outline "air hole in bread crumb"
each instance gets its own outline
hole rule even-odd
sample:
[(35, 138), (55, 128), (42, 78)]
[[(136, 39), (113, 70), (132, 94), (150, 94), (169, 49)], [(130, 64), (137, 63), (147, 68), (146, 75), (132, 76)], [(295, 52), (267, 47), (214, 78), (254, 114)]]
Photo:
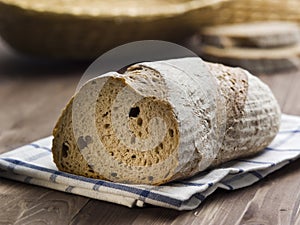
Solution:
[[(143, 70), (143, 67), (137, 66), (133, 66), (131, 67), (130, 67), (129, 71), (136, 71)], [(136, 63), (138, 63), (137, 61)], [(132, 63), (131, 65), (133, 65)]]
[(159, 143), (161, 144), (159, 145), (162, 150), (163, 148), (163, 143)]
[(102, 117), (106, 117), (108, 114), (108, 112), (106, 112), (106, 113), (102, 115)]
[(152, 82), (156, 83), (157, 82), (160, 80), (154, 77), (152, 78)]
[(68, 142), (63, 142), (62, 147), (62, 154), (63, 158), (69, 157), (68, 156), (69, 147)]
[(88, 165), (89, 170), (87, 171), (93, 173), (94, 173), (94, 166), (92, 165)]
[(106, 124), (105, 123), (104, 128), (108, 129), (110, 126), (110, 124)]
[(136, 155), (132, 155), (131, 157), (132, 159), (136, 159)]
[(110, 151), (109, 154), (112, 156), (114, 156), (114, 153)]
[(138, 117), (138, 116), (140, 112), (140, 111), (139, 107), (134, 107), (132, 108), (131, 108), (129, 113), (129, 117)]
[(142, 126), (143, 121), (142, 118), (138, 118), (137, 120), (137, 124), (140, 126)]
[(142, 135), (142, 133), (140, 132), (138, 132), (138, 136), (141, 137)]
[(158, 154), (160, 153), (158, 152), (160, 152), (158, 147), (155, 148), (155, 153)]
[(174, 137), (174, 130), (173, 129), (169, 129), (169, 133), (170, 137)]

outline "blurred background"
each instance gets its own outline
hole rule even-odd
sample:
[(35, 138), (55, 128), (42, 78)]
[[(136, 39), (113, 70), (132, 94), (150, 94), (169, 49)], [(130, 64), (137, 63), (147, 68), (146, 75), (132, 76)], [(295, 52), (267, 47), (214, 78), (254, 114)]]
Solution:
[[(232, 30), (227, 28), (227, 32), (213, 31), (206, 35), (204, 44), (214, 47), (223, 48), (231, 47), (250, 48), (287, 47), (297, 43), (299, 37), (297, 28), (287, 23), (271, 25), (267, 23), (254, 25), (250, 30), (247, 23), (258, 21), (286, 21), (296, 24), (299, 20), (300, 1), (296, 0), (150, 0), (146, 1), (130, 0), (112, 0), (108, 1), (90, 0), (0, 0), (0, 35), (7, 44), (18, 52), (38, 58), (70, 60), (92, 60), (109, 50), (115, 47), (132, 41), (153, 39), (169, 41), (186, 45), (200, 53), (202, 30), (207, 27), (219, 25), (244, 24)], [(217, 38), (228, 38), (227, 42), (233, 41), (240, 41), (239, 46), (220, 45), (220, 40), (211, 41), (207, 39)], [(249, 42), (259, 41), (258, 38), (264, 38), (265, 46), (249, 45)], [(190, 39), (193, 35), (195, 36), (192, 42)], [(283, 27), (289, 26), (288, 31)], [(295, 40), (288, 40), (293, 36)], [(260, 29), (255, 29), (257, 25)]]
[(105, 52), (120, 45), (133, 41), (154, 39), (173, 42), (187, 47), (206, 60), (246, 68), (270, 85), (284, 112), (300, 115), (299, 95), (297, 91), (300, 76), (298, 72), (300, 47), (299, 42), (300, 0), (149, 0), (145, 1), (135, 0), (112, 0), (108, 1), (94, 0), (0, 0), (0, 128), (0, 152), (41, 137), (49, 135), (62, 109), (74, 92), (80, 78), (91, 62)]

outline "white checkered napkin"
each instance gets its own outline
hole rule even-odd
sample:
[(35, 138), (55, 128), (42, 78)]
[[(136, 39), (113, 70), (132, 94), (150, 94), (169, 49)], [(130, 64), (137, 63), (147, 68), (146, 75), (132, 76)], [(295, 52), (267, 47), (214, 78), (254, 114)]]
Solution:
[(174, 182), (161, 186), (139, 185), (129, 185), (88, 178), (58, 171), (52, 160), (51, 147), (52, 137), (48, 137), (37, 141), (1, 155), (0, 156), (0, 176), (19, 181), (92, 198), (116, 203), (128, 206), (143, 206), (149, 204), (181, 210), (188, 210), (196, 208), (207, 196), (211, 194), (218, 188), (232, 190), (250, 185), (258, 181), (267, 175), (296, 159), (300, 157), (300, 117), (283, 115), (280, 131), (271, 145), (260, 154), (254, 157), (235, 160), (224, 164), (216, 169), (209, 171), (205, 171), (189, 179)]

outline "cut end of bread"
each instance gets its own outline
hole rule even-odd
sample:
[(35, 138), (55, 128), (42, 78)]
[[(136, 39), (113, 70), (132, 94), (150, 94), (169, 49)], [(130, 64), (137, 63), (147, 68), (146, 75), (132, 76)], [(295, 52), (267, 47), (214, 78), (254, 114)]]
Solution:
[(100, 92), (96, 107), (96, 123), (98, 135), (106, 150), (113, 159), (129, 166), (151, 166), (160, 163), (170, 156), (178, 146), (178, 132), (177, 123), (174, 117), (171, 106), (166, 102), (151, 96), (140, 99), (140, 96), (135, 96), (122, 80), (111, 78), (110, 77)]
[[(161, 78), (156, 74), (147, 77), (138, 75), (142, 73), (149, 73), (148, 68), (132, 69), (124, 75), (99, 77), (85, 84), (70, 102), (64, 111), (54, 130), (53, 153), (55, 162), (61, 170), (85, 176), (106, 179), (111, 181), (127, 183), (143, 183), (154, 184), (165, 183), (172, 177), (177, 164), (177, 154), (179, 139), (178, 123), (172, 107), (164, 98), (164, 89), (160, 89), (163, 84)], [(145, 89), (141, 89), (146, 83), (157, 86), (153, 89), (148, 89), (149, 93), (145, 93)]]

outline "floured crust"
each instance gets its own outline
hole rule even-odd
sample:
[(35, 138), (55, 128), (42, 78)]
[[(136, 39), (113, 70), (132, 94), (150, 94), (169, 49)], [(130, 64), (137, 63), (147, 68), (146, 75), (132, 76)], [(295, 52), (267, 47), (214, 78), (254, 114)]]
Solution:
[(221, 95), (226, 99), (226, 106), (227, 120), (230, 120), (234, 118), (239, 118), (243, 116), (244, 112), (245, 103), (247, 98), (248, 92), (248, 76), (246, 71), (239, 68), (233, 68), (229, 67), (219, 64), (207, 63), (208, 68), (211, 72), (217, 79), (218, 84), (221, 91)]
[[(280, 110), (273, 95), (270, 89), (257, 78), (253, 76), (248, 72), (239, 68), (232, 68), (224, 66), (220, 64), (214, 64), (208, 63), (210, 70), (218, 79), (222, 94), (226, 100), (226, 112), (227, 116), (226, 123), (226, 129), (223, 143), (217, 156), (211, 166), (215, 166), (233, 159), (240, 157), (246, 157), (257, 153), (266, 147), (271, 142), (278, 131), (280, 122)], [(265, 128), (269, 126), (269, 130)]]

